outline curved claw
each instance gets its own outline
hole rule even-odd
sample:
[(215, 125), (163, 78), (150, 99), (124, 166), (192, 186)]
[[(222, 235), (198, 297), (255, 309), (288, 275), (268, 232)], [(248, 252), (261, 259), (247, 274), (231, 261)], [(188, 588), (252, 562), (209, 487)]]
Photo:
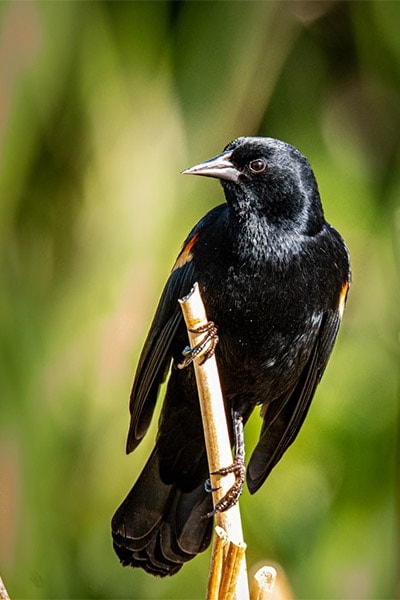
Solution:
[(207, 324), (196, 329), (189, 329), (190, 332), (198, 334), (204, 333), (206, 334), (201, 342), (192, 348), (188, 346), (183, 349), (183, 360), (177, 365), (179, 369), (186, 368), (196, 358), (203, 355), (204, 357), (200, 364), (202, 364), (215, 353), (216, 346), (219, 340), (217, 333), (217, 329), (215, 325), (211, 320)]
[(219, 487), (212, 487), (210, 479), (208, 478), (204, 483), (204, 488), (207, 493), (211, 493), (221, 488)]
[(223, 497), (214, 507), (213, 511), (207, 513), (206, 517), (213, 517), (216, 513), (226, 511), (237, 503), (242, 492), (245, 479), (245, 471), (246, 473), (244, 458), (243, 419), (239, 413), (235, 412), (233, 416), (234, 420), (235, 443), (236, 451), (234, 459), (232, 464), (210, 474), (224, 476), (230, 473), (235, 473), (235, 482)]

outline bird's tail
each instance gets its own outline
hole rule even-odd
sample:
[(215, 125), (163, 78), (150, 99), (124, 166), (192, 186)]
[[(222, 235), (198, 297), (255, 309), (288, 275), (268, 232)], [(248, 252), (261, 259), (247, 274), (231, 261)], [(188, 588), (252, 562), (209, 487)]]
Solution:
[(112, 521), (113, 546), (123, 566), (140, 567), (151, 574), (161, 576), (173, 575), (182, 567), (183, 563), (189, 560), (208, 547), (212, 532), (212, 520), (204, 516), (213, 509), (211, 495), (204, 490), (204, 480), (193, 487), (182, 487), (176, 482), (164, 482), (160, 475), (160, 454), (156, 445), (143, 471), (133, 487), (114, 515)]

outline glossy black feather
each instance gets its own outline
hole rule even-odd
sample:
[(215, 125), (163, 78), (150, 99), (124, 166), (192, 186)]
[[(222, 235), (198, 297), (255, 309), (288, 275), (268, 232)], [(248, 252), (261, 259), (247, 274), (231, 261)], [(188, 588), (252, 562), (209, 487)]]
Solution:
[(321, 318), (317, 326), (316, 336), (307, 362), (303, 369), (299, 378), (294, 384), (293, 389), (266, 406), (263, 418), (263, 423), (259, 441), (252, 454), (247, 471), (247, 482), (250, 492), (254, 493), (263, 483), (282, 456), (285, 451), (294, 440), (307, 414), (313, 395), (323, 373), (334, 343), (340, 321), (336, 313), (332, 313), (329, 318), (325, 313)]
[(160, 386), (164, 380), (172, 357), (172, 344), (175, 338), (178, 327), (183, 327), (183, 321), (182, 314), (178, 304), (178, 299), (186, 295), (193, 285), (193, 265), (189, 262), (180, 268), (173, 270), (168, 280), (162, 295), (140, 357), (132, 390), (130, 404), (131, 421), (126, 448), (128, 453), (134, 450), (140, 442), (147, 431), (152, 417)]
[(233, 411), (240, 412), (245, 423), (255, 406), (261, 406), (263, 419), (260, 436), (247, 467), (247, 484), (252, 494), (258, 489), (298, 434), (326, 365), (338, 331), (350, 278), (348, 253), (340, 235), (325, 221), (314, 176), (307, 160), (292, 146), (269, 138), (238, 138), (219, 156), (188, 171), (221, 179), (227, 202), (210, 211), (189, 234), (164, 289), (138, 364), (130, 401), (131, 420), (126, 451), (132, 451), (144, 436), (150, 423), (161, 384), (170, 366), (170, 374), (154, 449), (138, 480), (114, 516), (112, 524), (114, 547), (123, 564), (142, 568), (150, 573), (162, 576), (174, 574), (185, 562), (207, 547), (211, 536), (212, 520), (202, 518), (212, 509), (211, 496), (203, 489), (208, 472), (203, 433), (193, 368), (177, 369), (188, 340), (178, 302), (198, 280), (209, 319), (217, 325), (219, 338), (216, 354), (228, 421)]

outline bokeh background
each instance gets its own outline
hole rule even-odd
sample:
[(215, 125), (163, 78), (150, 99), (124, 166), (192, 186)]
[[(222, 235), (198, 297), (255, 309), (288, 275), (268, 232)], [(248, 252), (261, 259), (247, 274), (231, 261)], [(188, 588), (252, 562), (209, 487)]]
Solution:
[[(180, 170), (216, 154), (238, 135), (269, 135), (295, 144), (310, 159), (318, 179), (326, 215), (346, 239), (352, 255), (353, 283), (339, 340), (303, 431), (259, 493), (252, 497), (245, 491), (241, 502), (249, 565), (274, 559), (283, 565), (297, 599), (391, 599), (397, 596), (397, 475), (400, 183), (400, 3), (380, 1), (97, 2), (1, 2), (0, 15), (0, 572), (13, 599), (203, 599), (210, 556), (200, 555), (173, 578), (162, 580), (120, 566), (111, 548), (109, 518), (140, 471), (154, 439), (154, 429), (133, 456), (124, 456), (130, 386), (138, 354), (167, 274), (187, 232), (204, 213), (224, 198), (216, 181), (180, 177)], [(256, 414), (247, 428), (248, 451), (254, 445), (260, 422)]]

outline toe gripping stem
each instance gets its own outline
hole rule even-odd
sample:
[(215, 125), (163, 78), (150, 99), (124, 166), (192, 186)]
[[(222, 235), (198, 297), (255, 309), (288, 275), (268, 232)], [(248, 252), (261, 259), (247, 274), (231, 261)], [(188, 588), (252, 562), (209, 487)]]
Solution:
[[(242, 492), (245, 479), (245, 453), (243, 427), (243, 418), (236, 410), (233, 414), (234, 426), (235, 448), (235, 456), (232, 464), (212, 473), (214, 475), (224, 476), (230, 473), (234, 473), (235, 477), (235, 482), (232, 486), (219, 502), (214, 507), (213, 511), (210, 512), (205, 516), (210, 517), (217, 513), (226, 511), (237, 503)], [(215, 489), (209, 484), (207, 489), (211, 491)]]
[(182, 351), (183, 357), (182, 362), (178, 364), (178, 368), (181, 369), (185, 368), (192, 363), (194, 359), (203, 356), (202, 360), (200, 364), (202, 364), (209, 358), (214, 355), (217, 344), (219, 340), (217, 333), (217, 328), (212, 321), (208, 321), (205, 325), (194, 329), (189, 329), (190, 333), (201, 334), (205, 334), (202, 340), (197, 345), (192, 348), (188, 346)]

